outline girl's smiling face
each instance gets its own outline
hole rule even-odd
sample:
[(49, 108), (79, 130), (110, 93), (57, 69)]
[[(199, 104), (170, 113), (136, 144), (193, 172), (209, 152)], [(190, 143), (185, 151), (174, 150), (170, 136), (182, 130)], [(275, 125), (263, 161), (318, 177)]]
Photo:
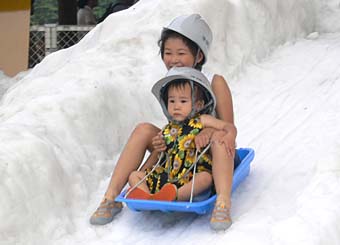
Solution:
[[(189, 48), (184, 42), (181, 38), (175, 37), (170, 37), (165, 41), (164, 46), (163, 61), (165, 65), (168, 70), (173, 67), (185, 67), (183, 66), (189, 67), (193, 67), (195, 63), (195, 56)], [(203, 59), (203, 54), (200, 52), (198, 56), (198, 62)]]

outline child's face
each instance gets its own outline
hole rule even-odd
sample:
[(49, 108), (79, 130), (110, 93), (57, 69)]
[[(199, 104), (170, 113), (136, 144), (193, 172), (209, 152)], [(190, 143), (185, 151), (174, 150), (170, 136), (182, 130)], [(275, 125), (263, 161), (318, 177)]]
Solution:
[(192, 109), (192, 104), (191, 87), (188, 83), (183, 86), (178, 87), (172, 86), (170, 87), (168, 91), (168, 111), (170, 115), (174, 120), (178, 121), (182, 121), (186, 119), (190, 113)]
[(194, 55), (191, 52), (188, 46), (184, 43), (182, 39), (177, 37), (170, 37), (170, 38), (166, 40), (164, 44), (164, 48), (163, 61), (168, 70), (169, 69), (176, 66), (177, 67), (191, 67), (194, 65), (195, 59)]

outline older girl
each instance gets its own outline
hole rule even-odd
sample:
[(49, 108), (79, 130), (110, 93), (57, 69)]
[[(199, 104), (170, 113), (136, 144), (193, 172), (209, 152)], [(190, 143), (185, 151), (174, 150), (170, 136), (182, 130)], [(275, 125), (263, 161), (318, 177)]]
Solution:
[[(231, 204), (231, 190), (234, 165), (236, 130), (234, 122), (232, 98), (230, 90), (225, 80), (222, 76), (215, 74), (205, 74), (210, 82), (216, 98), (216, 117), (234, 126), (232, 132), (227, 134), (221, 130), (216, 130), (212, 128), (204, 128), (200, 134), (196, 136), (195, 143), (198, 148), (202, 148), (211, 142), (212, 167), (212, 171), (217, 197), (217, 198), (210, 222), (211, 226), (215, 230), (226, 230), (231, 224), (230, 210)], [(90, 219), (90, 223), (94, 225), (103, 225), (111, 222), (116, 214), (120, 212), (122, 208), (122, 204), (114, 201), (121, 191), (127, 182), (130, 174), (139, 167), (147, 150), (151, 152), (148, 162), (155, 162), (159, 152), (164, 151), (166, 148), (164, 141), (161, 136), (159, 128), (149, 123), (141, 123), (135, 128), (123, 150), (117, 163), (111, 178), (108, 188), (100, 205)], [(212, 33), (209, 27), (199, 14), (193, 14), (175, 18), (167, 27), (162, 30), (161, 37), (159, 41), (160, 51), (162, 59), (167, 69), (184, 66), (191, 67), (201, 70), (203, 65), (207, 60), (209, 47), (212, 41)]]

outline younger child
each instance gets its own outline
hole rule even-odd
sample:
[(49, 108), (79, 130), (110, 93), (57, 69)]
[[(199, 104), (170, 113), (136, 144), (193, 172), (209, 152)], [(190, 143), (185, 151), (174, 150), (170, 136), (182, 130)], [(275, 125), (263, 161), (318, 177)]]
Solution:
[[(193, 176), (195, 173), (195, 179), (193, 191), (193, 196), (197, 195), (211, 187), (213, 181), (212, 176), (211, 156), (207, 153), (199, 153), (195, 146), (195, 137), (203, 128), (207, 127), (228, 132), (228, 123), (221, 120), (217, 119), (211, 115), (214, 111), (216, 105), (216, 101), (208, 80), (201, 72), (193, 68), (187, 67), (174, 67), (169, 71), (167, 75), (153, 86), (152, 91), (160, 103), (164, 113), (170, 122), (164, 128), (162, 132), (167, 148), (165, 152), (166, 157), (161, 158), (161, 164), (152, 171), (148, 169), (145, 171), (135, 171), (130, 174), (129, 181), (131, 188), (127, 194), (127, 198), (140, 199), (146, 199), (172, 201), (176, 200), (183, 201), (190, 199), (192, 186)], [(196, 167), (194, 167), (195, 160), (197, 163)]]

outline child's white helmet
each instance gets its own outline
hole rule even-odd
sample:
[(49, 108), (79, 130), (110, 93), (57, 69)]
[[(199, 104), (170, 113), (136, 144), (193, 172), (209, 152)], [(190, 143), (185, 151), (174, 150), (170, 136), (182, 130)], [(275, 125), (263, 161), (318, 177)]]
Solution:
[(176, 18), (166, 27), (162, 30), (171, 30), (176, 32), (186, 37), (196, 43), (202, 51), (204, 55), (206, 63), (208, 51), (212, 41), (212, 32), (210, 28), (204, 19), (198, 14), (193, 14), (187, 15), (180, 16)]
[(193, 90), (194, 92), (194, 85), (197, 85), (202, 91), (204, 95), (205, 99), (205, 103), (204, 108), (198, 111), (194, 107), (189, 116), (189, 118), (193, 116), (198, 113), (211, 114), (214, 112), (216, 105), (216, 99), (211, 87), (210, 83), (203, 73), (193, 68), (189, 67), (172, 67), (168, 72), (165, 77), (156, 82), (152, 88), (152, 92), (155, 96), (161, 105), (162, 109), (168, 120), (172, 121), (172, 119), (168, 112), (166, 104), (168, 102), (164, 100), (168, 85), (172, 82), (176, 80), (186, 80), (190, 81), (192, 94), (192, 104), (194, 105), (195, 100)]

